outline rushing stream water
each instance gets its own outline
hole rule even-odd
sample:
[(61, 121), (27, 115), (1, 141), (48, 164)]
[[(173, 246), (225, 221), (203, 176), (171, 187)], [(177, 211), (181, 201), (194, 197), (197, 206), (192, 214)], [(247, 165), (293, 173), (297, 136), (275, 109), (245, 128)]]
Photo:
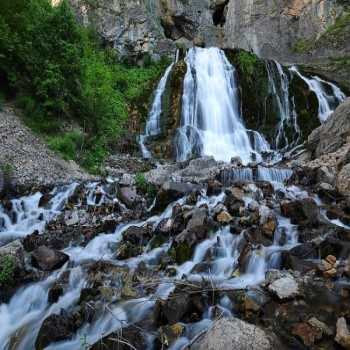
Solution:
[[(144, 292), (142, 296), (123, 300), (117, 299), (109, 303), (101, 303), (92, 320), (81, 325), (70, 338), (50, 345), (45, 349), (60, 350), (84, 349), (84, 344), (93, 344), (104, 336), (120, 328), (142, 321), (150, 315), (158, 299), (166, 300), (180, 282), (195, 283), (206, 281), (222, 291), (247, 288), (258, 285), (264, 281), (267, 270), (272, 268), (279, 269), (281, 264), (281, 253), (298, 245), (298, 227), (282, 214), (278, 204), (280, 197), (291, 200), (301, 199), (309, 196), (306, 192), (294, 186), (284, 185), (293, 172), (289, 169), (260, 165), (254, 167), (247, 166), (234, 169), (223, 176), (222, 183), (227, 186), (245, 182), (242, 192), (243, 209), (248, 212), (257, 211), (261, 223), (272, 214), (276, 219), (276, 230), (270, 245), (252, 244), (243, 272), (239, 268), (243, 245), (246, 241), (246, 230), (236, 231), (229, 224), (218, 227), (196, 244), (190, 259), (174, 266), (172, 275), (159, 270), (156, 286), (151, 292)], [(35, 348), (35, 341), (42, 323), (49, 315), (68, 312), (78, 306), (82, 290), (89, 285), (88, 266), (94, 262), (107, 261), (118, 267), (127, 267), (131, 272), (143, 264), (149, 269), (157, 267), (161, 259), (169, 253), (175, 240), (171, 237), (155, 248), (148, 243), (137, 256), (122, 260), (116, 257), (116, 248), (123, 239), (123, 233), (132, 226), (143, 227), (149, 224), (154, 231), (165, 219), (172, 221), (176, 206), (185, 207), (188, 200), (184, 197), (172, 203), (159, 215), (151, 216), (144, 220), (129, 221), (116, 225), (113, 233), (101, 233), (85, 244), (71, 244), (62, 251), (69, 255), (69, 262), (39, 281), (25, 285), (14, 294), (9, 302), (0, 305), (0, 350), (29, 350)], [(240, 111), (234, 69), (221, 50), (214, 48), (207, 49), (195, 48), (189, 51), (186, 58), (187, 72), (184, 83), (182, 120), (176, 139), (178, 160), (185, 160), (194, 154), (214, 156), (218, 160), (229, 161), (234, 156), (240, 157), (245, 165), (254, 158), (259, 161), (263, 152), (270, 151), (270, 146), (259, 132), (246, 129)], [(66, 210), (67, 202), (76, 190), (78, 183), (54, 189), (46, 206), (41, 205), (42, 193), (11, 200), (11, 211), (0, 205), (0, 245), (16, 240), (36, 232), (43, 233), (46, 226)], [(268, 64), (270, 86), (278, 102), (280, 114), (276, 143), (277, 147), (285, 137), (283, 124), (292, 122), (297, 135), (298, 131), (295, 114), (288, 91), (289, 75), (277, 62)], [(220, 309), (222, 314), (231, 316), (233, 306), (227, 295), (223, 295), (217, 304), (207, 306), (200, 320), (185, 324), (182, 335), (170, 348), (174, 350), (182, 349), (199, 333), (210, 325), (215, 317), (215, 310)], [(144, 144), (146, 138), (160, 133), (161, 98), (174, 62), (167, 69), (157, 88), (145, 133), (140, 139), (144, 157), (151, 156)], [(309, 80), (301, 75), (296, 68), (290, 68), (291, 72), (299, 75), (317, 95), (320, 102), (320, 120), (326, 120), (332, 108), (331, 98), (322, 91), (321, 84), (328, 84), (333, 90), (337, 103), (344, 97), (338, 88), (315, 77)], [(104, 184), (91, 183), (84, 186), (84, 204), (93, 211), (109, 202), (121, 205), (116, 195), (110, 195)], [(191, 211), (207, 209), (211, 218), (229, 195), (223, 191), (219, 194), (210, 196), (203, 190), (192, 206)], [(69, 270), (68, 286), (56, 302), (49, 303), (48, 296), (51, 287)], [(273, 192), (271, 201), (267, 204), (262, 189), (257, 186), (259, 182), (272, 183)], [(148, 350), (153, 348), (155, 335), (151, 331), (148, 335)], [(80, 210), (85, 207), (79, 203), (69, 210)]]

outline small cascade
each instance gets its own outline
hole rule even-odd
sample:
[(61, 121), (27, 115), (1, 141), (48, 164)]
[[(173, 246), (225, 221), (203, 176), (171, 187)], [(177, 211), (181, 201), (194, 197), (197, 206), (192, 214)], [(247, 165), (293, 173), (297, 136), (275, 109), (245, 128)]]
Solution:
[(258, 166), (257, 175), (257, 180), (260, 181), (267, 181), (273, 183), (282, 183), (282, 184), (292, 176), (293, 172), (291, 169), (284, 168), (280, 168), (268, 167)]
[(161, 125), (162, 103), (162, 97), (164, 93), (169, 76), (172, 70), (174, 65), (178, 60), (179, 55), (179, 51), (177, 49), (175, 61), (169, 65), (159, 83), (155, 92), (154, 100), (147, 120), (144, 134), (140, 136), (139, 144), (144, 158), (152, 158), (151, 152), (147, 148), (145, 144), (146, 140), (150, 137), (159, 135), (161, 132)]
[(21, 238), (36, 231), (41, 232), (45, 228), (45, 223), (51, 220), (61, 212), (68, 198), (72, 195), (78, 184), (73, 182), (73, 184), (54, 189), (51, 193), (52, 197), (46, 206), (41, 206), (40, 200), (44, 196), (39, 192), (30, 196), (11, 200), (9, 206), (11, 207), (6, 209), (0, 204), (0, 246), (11, 240), (18, 238)]
[(346, 96), (337, 86), (330, 82), (327, 82), (316, 76), (312, 76), (312, 78), (308, 78), (301, 74), (297, 68), (294, 66), (290, 68), (290, 71), (298, 75), (308, 86), (310, 90), (314, 92), (317, 97), (319, 105), (319, 109), (318, 111), (319, 115), (319, 119), (321, 123), (325, 122), (328, 118), (334, 111), (339, 104), (345, 100)]
[(182, 161), (196, 155), (214, 156), (216, 160), (228, 161), (233, 157), (239, 156), (245, 164), (249, 162), (254, 151), (240, 115), (234, 67), (228, 61), (223, 51), (217, 48), (191, 48), (186, 56), (187, 70), (184, 82), (182, 120), (176, 137), (177, 155), (177, 160)]
[[(278, 109), (278, 113), (280, 117), (280, 121), (277, 128), (277, 134), (275, 144), (275, 148), (284, 150), (290, 148), (298, 142), (300, 135), (300, 130), (297, 121), (297, 115), (293, 98), (290, 95), (289, 91), (290, 79), (288, 75), (277, 61), (267, 61), (266, 64), (268, 75), (270, 91), (274, 98)], [(287, 128), (292, 129), (295, 137), (291, 145), (287, 135)]]

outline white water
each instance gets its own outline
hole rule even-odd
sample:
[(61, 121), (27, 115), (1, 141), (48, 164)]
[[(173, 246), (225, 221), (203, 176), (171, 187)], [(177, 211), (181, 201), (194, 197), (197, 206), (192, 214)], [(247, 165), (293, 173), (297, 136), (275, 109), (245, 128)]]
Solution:
[(13, 206), (9, 214), (0, 203), (0, 246), (10, 240), (23, 237), (34, 232), (36, 229), (40, 234), (45, 227), (45, 223), (51, 220), (60, 213), (67, 200), (73, 193), (78, 184), (74, 182), (73, 184), (59, 188), (54, 189), (50, 194), (53, 196), (45, 207), (39, 207), (40, 200), (43, 195), (39, 192), (30, 196), (12, 200), (11, 203)]
[(247, 132), (240, 115), (234, 67), (228, 61), (223, 51), (216, 48), (191, 48), (186, 56), (187, 70), (184, 82), (182, 119), (176, 142), (177, 146), (177, 160), (182, 161), (195, 155), (212, 156), (217, 160), (229, 161), (233, 157), (239, 156), (244, 163), (250, 162), (253, 150)]
[[(276, 149), (287, 149), (298, 142), (300, 135), (300, 130), (297, 121), (297, 114), (295, 108), (294, 102), (291, 97), (289, 91), (290, 80), (283, 68), (277, 61), (267, 61), (266, 64), (268, 75), (270, 89), (270, 93), (272, 93), (276, 101), (280, 119), (277, 129), (277, 134), (275, 144)], [(295, 134), (295, 137), (291, 145), (286, 134), (286, 126), (292, 127)]]
[[(325, 122), (339, 104), (344, 101), (346, 97), (344, 93), (335, 85), (329, 82), (327, 82), (316, 76), (311, 77), (313, 78), (308, 78), (301, 74), (297, 68), (294, 66), (290, 68), (290, 71), (296, 74), (307, 84), (311, 91), (315, 93), (317, 97), (319, 105), (319, 118), (321, 123)], [(324, 86), (328, 86), (332, 91), (332, 95), (327, 94)]]
[(155, 95), (151, 110), (149, 114), (148, 119), (146, 123), (145, 134), (140, 135), (140, 145), (143, 157), (146, 158), (151, 158), (152, 156), (150, 151), (146, 148), (145, 141), (151, 136), (155, 136), (161, 134), (161, 124), (162, 102), (162, 97), (164, 93), (168, 79), (174, 65), (174, 62), (169, 65), (159, 83), (155, 92)]

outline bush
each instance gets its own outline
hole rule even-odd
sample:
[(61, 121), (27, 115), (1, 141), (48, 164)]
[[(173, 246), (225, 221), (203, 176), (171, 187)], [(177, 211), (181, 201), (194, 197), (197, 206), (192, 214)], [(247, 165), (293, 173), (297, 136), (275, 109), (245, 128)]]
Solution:
[(152, 198), (154, 198), (156, 195), (157, 191), (156, 187), (148, 182), (143, 173), (137, 173), (135, 177), (135, 181), (137, 189), (142, 193)]
[[(78, 24), (66, 0), (59, 5), (52, 8), (50, 0), (3, 0), (0, 18), (0, 75), (7, 84), (12, 95), (16, 95), (18, 105), (23, 109), (26, 123), (35, 131), (46, 137), (52, 149), (61, 153), (67, 159), (79, 160), (90, 169), (98, 169), (111, 147), (118, 139), (127, 126), (128, 109), (133, 105), (138, 105), (144, 116), (156, 81), (168, 63), (165, 59), (155, 64), (150, 57), (145, 57), (146, 67), (131, 66), (120, 62), (114, 50), (103, 48), (97, 35), (92, 29), (83, 27)], [(82, 135), (67, 133), (60, 126), (68, 123), (77, 124), (84, 130)], [(82, 143), (85, 148), (78, 149)]]
[(15, 271), (15, 261), (13, 257), (11, 256), (5, 256), (0, 259), (0, 285), (4, 286), (5, 285), (11, 284), (13, 280)]

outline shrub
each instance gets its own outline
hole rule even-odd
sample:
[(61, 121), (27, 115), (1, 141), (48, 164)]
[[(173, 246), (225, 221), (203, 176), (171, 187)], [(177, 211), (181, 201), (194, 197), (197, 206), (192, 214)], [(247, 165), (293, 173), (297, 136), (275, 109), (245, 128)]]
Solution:
[(0, 260), (0, 285), (6, 285), (11, 284), (14, 277), (15, 269), (15, 261), (13, 257), (8, 255), (7, 256), (3, 256)]

